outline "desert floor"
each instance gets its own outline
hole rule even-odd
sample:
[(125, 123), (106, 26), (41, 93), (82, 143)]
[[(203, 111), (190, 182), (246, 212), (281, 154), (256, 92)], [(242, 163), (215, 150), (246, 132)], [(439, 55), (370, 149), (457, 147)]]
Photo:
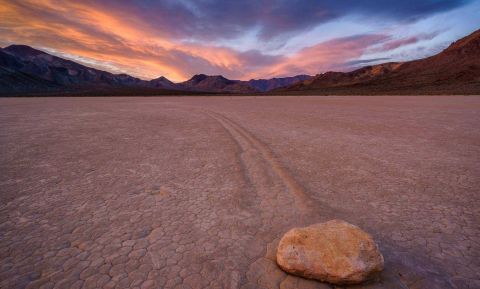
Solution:
[(374, 236), (385, 258), (385, 270), (375, 282), (350, 288), (480, 288), (480, 97), (462, 96), (270, 97), (29, 98), (0, 99), (0, 288), (336, 288), (329, 285), (286, 275), (275, 264), (275, 251), (279, 238), (290, 228), (340, 218), (359, 226)]

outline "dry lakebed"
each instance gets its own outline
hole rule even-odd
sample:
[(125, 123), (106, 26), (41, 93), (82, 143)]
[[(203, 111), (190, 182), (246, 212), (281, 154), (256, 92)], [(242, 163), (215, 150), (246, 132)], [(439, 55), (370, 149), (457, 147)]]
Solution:
[[(480, 288), (480, 96), (196, 96), (192, 97), (151, 97), (1, 98), (0, 106), (0, 288), (225, 288), (229, 289), (278, 288), (370, 288), (402, 289), (411, 288)], [(384, 258), (384, 269), (376, 279), (359, 285), (333, 285), (290, 275), (280, 269), (276, 262), (276, 251), (280, 238), (290, 229), (333, 220), (340, 219), (358, 226), (373, 236)]]

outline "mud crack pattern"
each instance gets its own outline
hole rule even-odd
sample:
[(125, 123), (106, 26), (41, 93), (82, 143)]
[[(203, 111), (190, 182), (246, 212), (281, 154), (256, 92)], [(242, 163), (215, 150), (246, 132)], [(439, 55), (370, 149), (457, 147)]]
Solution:
[(280, 97), (134, 98), (45, 98), (0, 100), (0, 288), (339, 288), (285, 274), (275, 264), (275, 251), (279, 238), (290, 228), (340, 218), (361, 226), (376, 238), (385, 257), (387, 270), (374, 282), (348, 288), (480, 288), (480, 255), (478, 189), (480, 185), (480, 102), (477, 98), (456, 96), (451, 97)]

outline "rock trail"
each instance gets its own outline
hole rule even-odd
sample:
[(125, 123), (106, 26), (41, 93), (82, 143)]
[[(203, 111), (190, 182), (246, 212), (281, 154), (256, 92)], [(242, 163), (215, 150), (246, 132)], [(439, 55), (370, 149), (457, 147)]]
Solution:
[[(265, 169), (270, 170), (270, 176), (277, 179), (284, 184), (288, 191), (294, 198), (294, 202), (297, 210), (303, 214), (308, 214), (311, 209), (309, 205), (313, 200), (308, 195), (300, 184), (295, 180), (281, 163), (268, 146), (266, 145), (255, 136), (237, 123), (223, 115), (215, 112), (209, 112), (209, 115), (216, 119), (230, 134), (240, 146), (242, 150), (241, 158), (245, 162), (245, 166), (252, 171), (247, 178), (252, 179), (267, 175), (266, 173), (259, 173), (258, 169), (263, 166), (257, 163), (263, 160)], [(266, 192), (265, 198), (270, 198), (272, 194), (281, 193), (275, 190), (278, 186), (268, 187), (268, 181), (262, 180), (258, 180), (254, 182), (257, 190)]]

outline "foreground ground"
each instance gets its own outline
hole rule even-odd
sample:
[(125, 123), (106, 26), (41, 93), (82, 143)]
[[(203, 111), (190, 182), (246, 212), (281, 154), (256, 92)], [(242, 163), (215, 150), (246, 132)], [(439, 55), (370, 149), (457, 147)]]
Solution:
[(389, 97), (208, 97), (162, 98), (62, 98), (0, 99), (0, 288), (334, 288), (329, 285), (285, 275), (275, 264), (275, 246), (282, 234), (290, 228), (340, 218), (360, 226), (376, 238), (386, 261), (386, 269), (376, 282), (351, 288), (480, 288), (480, 97), (453, 96)]

